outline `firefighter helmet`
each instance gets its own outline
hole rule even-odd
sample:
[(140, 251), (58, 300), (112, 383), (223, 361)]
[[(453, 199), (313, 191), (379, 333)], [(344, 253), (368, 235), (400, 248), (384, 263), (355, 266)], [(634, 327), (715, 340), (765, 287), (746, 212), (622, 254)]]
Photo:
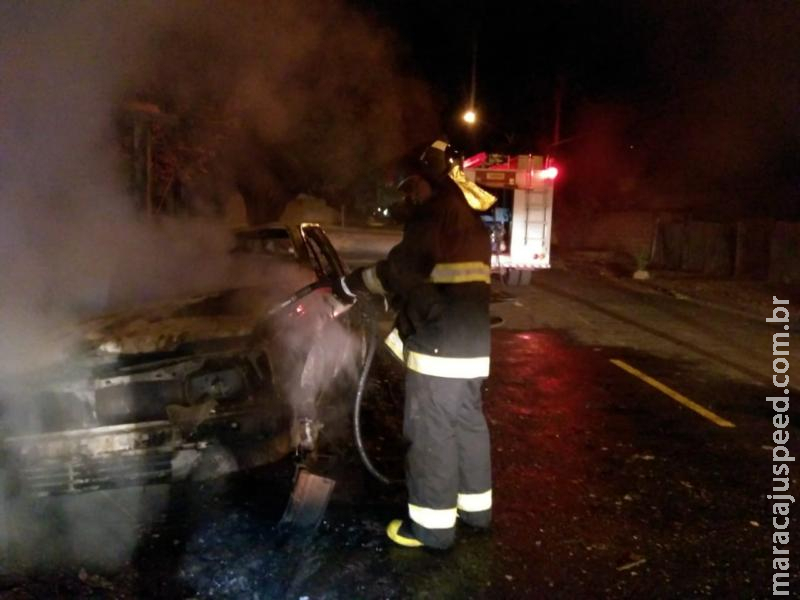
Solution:
[(425, 148), (419, 158), (420, 163), (428, 174), (437, 177), (448, 174), (454, 166), (461, 164), (461, 154), (448, 143), (442, 140), (437, 140)]
[(397, 170), (398, 175), (396, 189), (401, 192), (405, 200), (415, 204), (423, 202), (429, 198), (437, 181), (446, 177), (461, 165), (461, 158), (459, 153), (445, 141), (437, 140), (433, 142), (415, 150), (398, 163)]

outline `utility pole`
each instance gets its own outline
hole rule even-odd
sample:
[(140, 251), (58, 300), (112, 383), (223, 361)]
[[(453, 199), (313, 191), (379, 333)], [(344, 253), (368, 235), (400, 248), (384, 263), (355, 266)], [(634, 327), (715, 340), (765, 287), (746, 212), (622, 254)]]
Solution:
[(557, 79), (554, 96), (554, 118), (552, 144), (554, 146), (560, 143), (561, 120), (562, 106), (565, 82), (563, 76), (559, 75)]
[(471, 76), (470, 99), (469, 106), (470, 110), (474, 111), (475, 107), (476, 86), (477, 76), (476, 77), (477, 69), (477, 32), (473, 31), (472, 63)]

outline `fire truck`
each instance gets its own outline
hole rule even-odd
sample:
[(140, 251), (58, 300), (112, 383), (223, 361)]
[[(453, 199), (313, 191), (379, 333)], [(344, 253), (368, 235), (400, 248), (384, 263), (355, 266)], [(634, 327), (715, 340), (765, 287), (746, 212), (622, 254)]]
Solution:
[(515, 156), (488, 154), (484, 152), (465, 159), (463, 165), (464, 174), (467, 179), (497, 196), (498, 200), (490, 209), (485, 212), (483, 217), (492, 234), (492, 268), (512, 284), (529, 284), (532, 269), (550, 268), (550, 253), (554, 182), (558, 174), (558, 169), (550, 163), (549, 159), (539, 155), (521, 155)]

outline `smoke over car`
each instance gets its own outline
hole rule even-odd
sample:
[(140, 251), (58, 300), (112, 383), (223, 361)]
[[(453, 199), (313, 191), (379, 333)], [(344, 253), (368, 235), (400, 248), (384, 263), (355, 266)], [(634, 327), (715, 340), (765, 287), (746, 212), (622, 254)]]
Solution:
[[(267, 1), (256, 3), (169, 2), (128, 5), (12, 2), (0, 9), (0, 103), (2, 172), (0, 186), (0, 397), (4, 402), (2, 440), (15, 439), (16, 474), (2, 483), (3, 493), (22, 488), (26, 468), (45, 468), (41, 493), (86, 491), (141, 482), (132, 473), (164, 474), (191, 463), (190, 458), (156, 457), (148, 464), (141, 452), (159, 436), (94, 437), (92, 443), (55, 439), (65, 432), (163, 421), (190, 438), (226, 403), (254, 398), (267, 376), (259, 370), (259, 345), (246, 357), (216, 347), (200, 358), (192, 358), (206, 342), (252, 342), (251, 331), (214, 311), (248, 311), (248, 319), (259, 315), (242, 293), (229, 291), (261, 286), (263, 307), (309, 281), (315, 271), (282, 264), (244, 266), (219, 215), (222, 199), (233, 193), (244, 194), (251, 223), (259, 223), (278, 215), (284, 201), (301, 189), (346, 188), (357, 183), (362, 172), (400, 152), (407, 142), (402, 121), (426, 122), (428, 98), (424, 87), (399, 75), (385, 33), (339, 1), (296, 5)], [(127, 101), (153, 102), (177, 124), (172, 150), (155, 163), (154, 198), (166, 198), (180, 183), (188, 208), (183, 217), (143, 212), (131, 190), (131, 164), (118, 128)], [(319, 346), (319, 322), (295, 319), (283, 343), (296, 354), (315, 340), (316, 348), (297, 374), (303, 383), (288, 400), (290, 409), (319, 395), (333, 374), (353, 372), (347, 331), (322, 335), (332, 346)], [(113, 540), (122, 559), (136, 543), (136, 519), (127, 526), (97, 527), (90, 544), (100, 555)], [(118, 470), (98, 485), (98, 470), (73, 460), (104, 452), (107, 443), (130, 454), (131, 462), (107, 464)], [(85, 510), (76, 521), (66, 512), (61, 527), (67, 537), (84, 526)], [(196, 325), (205, 318), (217, 319), (212, 333)], [(312, 314), (325, 308), (311, 300), (302, 306)], [(190, 398), (190, 412), (180, 408), (179, 398)]]

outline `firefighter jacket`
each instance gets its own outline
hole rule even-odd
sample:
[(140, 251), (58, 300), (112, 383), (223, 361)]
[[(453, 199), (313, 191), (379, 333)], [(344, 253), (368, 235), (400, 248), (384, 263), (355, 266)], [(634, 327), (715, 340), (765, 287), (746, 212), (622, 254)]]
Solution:
[(372, 292), (386, 294), (397, 312), (396, 327), (386, 340), (387, 346), (412, 370), (422, 374), (449, 378), (470, 379), (487, 377), (489, 372), (490, 338), (489, 310), (491, 253), (489, 235), (478, 214), (469, 206), (458, 186), (447, 176), (432, 182), (433, 194), (429, 199), (413, 208), (405, 226), (402, 241), (391, 250), (387, 257), (362, 273), (363, 284)]

